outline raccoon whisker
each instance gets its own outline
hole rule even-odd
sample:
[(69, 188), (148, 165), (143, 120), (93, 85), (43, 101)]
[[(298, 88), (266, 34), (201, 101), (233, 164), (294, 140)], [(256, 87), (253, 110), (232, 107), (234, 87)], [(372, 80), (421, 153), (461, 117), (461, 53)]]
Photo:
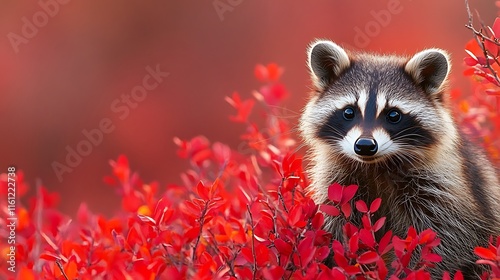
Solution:
[(295, 148), (293, 151), (293, 153), (298, 153), (298, 150), (299, 152), (302, 148), (306, 147), (307, 144), (303, 142), (296, 147)]
[(331, 132), (333, 132), (334, 133), (342, 138), (345, 134), (345, 133), (341, 131), (329, 124), (327, 124), (326, 127), (327, 128), (331, 130)]
[[(301, 113), (293, 110), (292, 109), (281, 106), (271, 105), (267, 104), (265, 105), (271, 109), (275, 109), (273, 110), (269, 110), (272, 112), (268, 113), (272, 116), (279, 118), (284, 118), (295, 119), (301, 115)], [(280, 114), (275, 114), (276, 110), (280, 112)], [(289, 113), (290, 114), (285, 114), (285, 113)]]
[[(394, 133), (393, 138), (395, 138), (401, 135), (402, 134), (406, 133), (409, 130), (414, 129), (414, 127), (410, 126), (412, 127), (408, 127), (399, 131), (395, 134)], [(419, 135), (417, 134), (412, 134), (415, 135)]]

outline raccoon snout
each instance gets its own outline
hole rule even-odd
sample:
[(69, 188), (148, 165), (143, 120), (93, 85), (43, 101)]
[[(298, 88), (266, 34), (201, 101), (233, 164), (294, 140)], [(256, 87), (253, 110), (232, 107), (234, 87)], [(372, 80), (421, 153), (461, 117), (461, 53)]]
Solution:
[(375, 139), (364, 138), (360, 138), (358, 139), (357, 139), (354, 146), (354, 150), (356, 154), (363, 156), (372, 156), (377, 153), (378, 147), (377, 143)]

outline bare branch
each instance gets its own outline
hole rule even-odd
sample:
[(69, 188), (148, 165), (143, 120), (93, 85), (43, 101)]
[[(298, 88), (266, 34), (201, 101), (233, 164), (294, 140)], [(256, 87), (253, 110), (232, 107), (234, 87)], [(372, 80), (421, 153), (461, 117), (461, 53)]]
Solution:
[(247, 211), (249, 215), (250, 219), (251, 226), (252, 230), (252, 239), (251, 246), (253, 258), (254, 263), (252, 268), (253, 280), (255, 280), (257, 275), (257, 259), (255, 249), (255, 237), (254, 233), (255, 229), (253, 218), (250, 207), (251, 206), (247, 205)]
[(480, 21), (482, 27), (480, 30), (476, 30), (473, 25), (473, 16), (471, 12), (468, 0), (465, 0), (465, 3), (468, 16), (468, 24), (465, 26), (473, 32), (475, 40), (476, 40), (482, 51), (485, 59), (485, 65), (482, 65), (482, 67), (488, 69), (489, 73), (495, 80), (498, 86), (500, 83), (500, 78), (497, 73), (493, 68), (490, 62), (490, 58), (494, 60), (496, 64), (500, 66), (500, 64), (496, 54), (491, 54), (488, 50), (485, 45), (485, 41), (490, 42), (500, 47), (500, 44), (497, 38), (493, 36), (495, 34), (488, 34), (491, 33), (489, 26), (488, 28), (481, 19), (479, 15), (477, 15)]
[(55, 259), (57, 260), (55, 261), (58, 267), (61, 272), (61, 273), (66, 280), (70, 280), (69, 279), (64, 270), (60, 260), (59, 259)]
[(471, 12), (470, 9), (469, 5), (468, 0), (465, 0), (465, 3), (468, 16), (469, 21), (468, 22), (468, 26), (473, 26), (473, 17)]

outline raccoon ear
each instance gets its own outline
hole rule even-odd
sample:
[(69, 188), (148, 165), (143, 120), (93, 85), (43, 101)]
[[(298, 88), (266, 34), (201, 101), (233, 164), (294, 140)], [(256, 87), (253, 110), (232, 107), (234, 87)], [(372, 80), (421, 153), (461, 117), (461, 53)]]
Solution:
[(438, 92), (441, 86), (445, 80), (449, 72), (450, 66), (450, 60), (448, 55), (445, 51), (438, 49), (427, 49), (416, 54), (405, 64), (405, 71), (413, 78), (415, 82), (423, 88), (425, 92), (432, 94)]
[(349, 57), (343, 48), (330, 41), (316, 41), (309, 47), (308, 54), (308, 64), (313, 82), (314, 86), (321, 91), (327, 87), (331, 81), (338, 77), (345, 69), (349, 67), (350, 63)]

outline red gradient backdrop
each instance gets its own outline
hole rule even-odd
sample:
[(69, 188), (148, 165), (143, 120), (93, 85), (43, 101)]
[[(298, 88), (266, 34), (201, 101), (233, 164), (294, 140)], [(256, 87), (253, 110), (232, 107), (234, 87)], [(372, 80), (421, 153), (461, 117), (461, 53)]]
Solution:
[[(0, 6), (0, 34), (4, 35), (0, 41), (0, 172), (5, 172), (11, 163), (24, 171), (32, 188), (38, 177), (49, 190), (61, 193), (61, 210), (73, 216), (80, 202), (86, 201), (94, 212), (112, 213), (119, 203), (112, 190), (102, 182), (102, 177), (110, 172), (108, 161), (123, 153), (130, 159), (132, 168), (138, 171), (145, 180), (158, 180), (163, 187), (170, 183), (180, 183), (179, 174), (188, 164), (176, 158), (173, 137), (188, 138), (202, 134), (214, 141), (226, 142), (236, 149), (243, 127), (229, 122), (228, 117), (233, 111), (223, 98), (236, 90), (246, 97), (260, 85), (253, 77), (254, 64), (275, 62), (285, 68), (283, 80), (291, 94), (284, 107), (287, 115), (296, 120), (307, 95), (309, 80), (305, 63), (305, 48), (315, 38), (328, 38), (342, 44), (363, 50), (410, 54), (425, 47), (437, 47), (449, 50), (454, 61), (452, 86), (469, 90), (467, 79), (462, 76), (465, 43), (471, 38), (471, 32), (465, 28), (467, 17), (463, 1), (452, 0), (433, 1), (401, 0), (365, 1), (246, 1), (242, 0), (190, 1), (68, 1), (65, 5), (54, 1), (5, 1)], [(109, 118), (115, 128), (111, 133), (104, 134), (102, 139), (82, 161), (59, 179), (53, 167), (54, 162), (66, 165), (67, 149), (75, 149), (85, 138), (81, 131), (97, 129), (100, 121)], [(141, 84), (149, 66), (157, 67), (171, 74), (122, 119), (111, 104)], [(486, 23), (492, 23), (497, 10), (493, 1), (471, 1), (471, 6), (478, 10)], [(34, 30), (26, 26), (26, 21), (40, 25)]]

